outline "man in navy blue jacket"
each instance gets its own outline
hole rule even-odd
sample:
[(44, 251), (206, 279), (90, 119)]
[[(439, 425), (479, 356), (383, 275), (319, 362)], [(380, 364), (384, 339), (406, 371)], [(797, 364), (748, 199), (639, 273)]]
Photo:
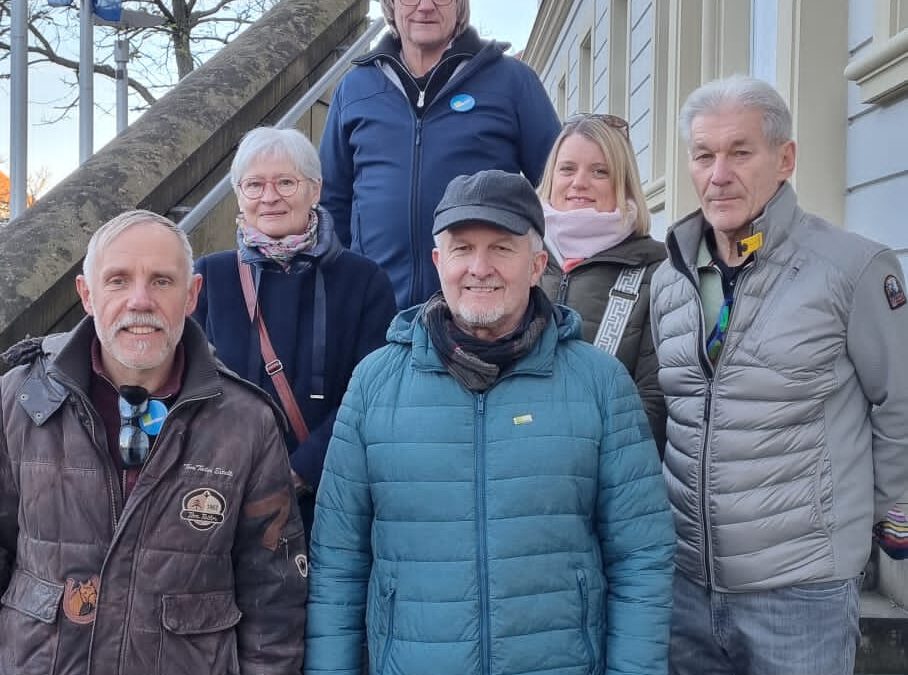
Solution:
[(504, 54), (509, 44), (481, 40), (469, 23), (469, 0), (382, 0), (381, 6), (390, 30), (374, 51), (355, 61), (356, 66), (337, 87), (320, 147), (324, 179), (321, 204), (332, 214), (339, 238), (345, 246), (378, 262), (390, 277), (400, 309), (425, 301), (440, 286), (431, 258), (433, 212), (451, 178), (493, 168), (524, 174), (532, 184), (538, 183), (551, 145), (560, 130), (560, 121), (536, 74), (525, 64)]

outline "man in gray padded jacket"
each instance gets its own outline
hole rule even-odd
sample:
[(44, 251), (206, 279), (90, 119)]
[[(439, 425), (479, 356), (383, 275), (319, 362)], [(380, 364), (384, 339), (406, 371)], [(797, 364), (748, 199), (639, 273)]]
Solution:
[(706, 84), (691, 94), (681, 112), (680, 128), (689, 150), (689, 170), (702, 208), (671, 227), (667, 239), (669, 258), (652, 278), (652, 323), (660, 364), (660, 382), (668, 403), (667, 445), (663, 470), (674, 512), (678, 537), (670, 661), (672, 673), (764, 675), (782, 673), (851, 674), (859, 635), (859, 583), (870, 550), (872, 527), (908, 488), (908, 316), (903, 275), (895, 254), (884, 246), (842, 230), (800, 209), (789, 179), (796, 165), (790, 113), (779, 94), (763, 81), (738, 76)]

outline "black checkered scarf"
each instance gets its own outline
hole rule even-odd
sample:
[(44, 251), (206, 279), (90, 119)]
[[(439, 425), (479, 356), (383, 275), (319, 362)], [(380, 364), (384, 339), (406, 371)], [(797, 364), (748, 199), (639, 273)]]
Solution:
[(425, 303), (422, 313), (422, 319), (430, 338), (447, 370), (469, 391), (480, 392), (487, 390), (509, 369), (533, 348), (552, 317), (553, 307), (543, 291), (537, 285), (530, 289), (528, 306), (518, 327), (510, 334), (493, 341), (481, 340), (465, 332), (455, 324), (448, 306), (441, 292), (437, 292)]

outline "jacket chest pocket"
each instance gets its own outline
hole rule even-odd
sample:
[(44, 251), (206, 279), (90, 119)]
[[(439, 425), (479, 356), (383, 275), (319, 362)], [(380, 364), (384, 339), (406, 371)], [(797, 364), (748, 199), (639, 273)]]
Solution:
[(0, 636), (15, 636), (15, 646), (12, 640), (0, 638), (0, 672), (22, 675), (48, 675), (54, 672), (59, 635), (57, 622), (64, 586), (41, 579), (23, 570), (16, 570), (5, 593), (0, 601)]
[(242, 616), (234, 601), (233, 593), (228, 591), (194, 594), (164, 595), (162, 601), (162, 628), (157, 672), (161, 675), (198, 675), (202, 673), (240, 675), (235, 628)]

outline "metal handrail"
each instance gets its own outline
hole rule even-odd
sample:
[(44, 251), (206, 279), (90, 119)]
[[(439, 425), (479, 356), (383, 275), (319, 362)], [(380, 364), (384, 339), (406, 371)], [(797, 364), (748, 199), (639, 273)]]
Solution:
[[(294, 127), (302, 117), (328, 89), (345, 74), (352, 64), (352, 60), (367, 51), (372, 41), (385, 27), (384, 19), (377, 18), (372, 20), (363, 34), (345, 51), (344, 56), (338, 59), (277, 122), (274, 126), (278, 128)], [(179, 221), (179, 225), (187, 234), (191, 234), (203, 220), (231, 191), (229, 172)]]

